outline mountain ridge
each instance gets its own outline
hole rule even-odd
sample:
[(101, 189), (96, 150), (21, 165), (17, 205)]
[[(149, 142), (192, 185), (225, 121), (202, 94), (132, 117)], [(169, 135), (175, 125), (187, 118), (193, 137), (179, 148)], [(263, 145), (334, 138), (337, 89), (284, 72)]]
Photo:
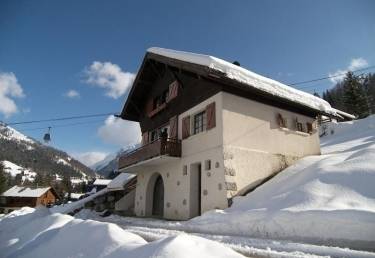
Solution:
[(9, 161), (22, 167), (27, 168), (40, 174), (49, 175), (68, 175), (72, 177), (95, 177), (96, 173), (90, 168), (86, 166), (63, 151), (50, 146), (48, 146), (36, 140), (21, 133), (15, 129), (0, 123), (0, 161)]

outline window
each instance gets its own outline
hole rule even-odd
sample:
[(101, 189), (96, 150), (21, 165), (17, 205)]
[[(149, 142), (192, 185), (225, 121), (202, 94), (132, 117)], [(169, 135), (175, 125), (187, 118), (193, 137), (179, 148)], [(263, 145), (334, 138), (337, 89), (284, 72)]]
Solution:
[(157, 140), (161, 137), (162, 133), (166, 133), (167, 137), (169, 136), (169, 126), (167, 125), (168, 126), (164, 126), (159, 128), (152, 131), (151, 130), (150, 137), (150, 141), (152, 142)]
[(153, 130), (151, 133), (151, 142), (152, 142), (158, 139), (158, 130)]
[(279, 127), (283, 128), (287, 128), (287, 119), (284, 117), (279, 113), (277, 116), (277, 122), (279, 126)]
[(303, 132), (303, 124), (299, 122), (296, 123), (297, 131)]
[(204, 131), (206, 127), (206, 112), (204, 111), (199, 113), (194, 116), (194, 122), (193, 133), (196, 134)]

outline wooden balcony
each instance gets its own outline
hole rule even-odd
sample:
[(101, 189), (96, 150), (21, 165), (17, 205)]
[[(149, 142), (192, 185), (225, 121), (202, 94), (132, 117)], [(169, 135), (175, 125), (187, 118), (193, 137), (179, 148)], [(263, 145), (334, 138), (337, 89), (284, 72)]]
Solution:
[(181, 141), (174, 139), (159, 139), (143, 146), (129, 153), (124, 155), (119, 158), (119, 170), (141, 162), (146, 161), (159, 156), (181, 157)]

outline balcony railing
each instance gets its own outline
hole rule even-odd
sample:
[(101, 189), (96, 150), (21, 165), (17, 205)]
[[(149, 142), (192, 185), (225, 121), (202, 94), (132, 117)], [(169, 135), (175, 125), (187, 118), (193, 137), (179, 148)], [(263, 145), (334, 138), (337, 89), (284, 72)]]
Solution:
[(174, 139), (164, 139), (160, 138), (148, 144), (144, 145), (137, 149), (120, 157), (119, 160), (119, 167), (120, 169), (128, 167), (137, 163), (151, 159), (155, 157), (165, 155), (173, 157), (181, 157), (181, 141)]

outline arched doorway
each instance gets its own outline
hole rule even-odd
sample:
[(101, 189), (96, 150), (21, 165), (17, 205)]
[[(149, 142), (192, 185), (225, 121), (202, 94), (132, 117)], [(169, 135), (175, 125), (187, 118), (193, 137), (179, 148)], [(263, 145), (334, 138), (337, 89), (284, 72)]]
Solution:
[(153, 192), (152, 209), (152, 215), (155, 216), (159, 217), (163, 217), (164, 205), (164, 187), (163, 180), (160, 174), (158, 176), (155, 181)]

